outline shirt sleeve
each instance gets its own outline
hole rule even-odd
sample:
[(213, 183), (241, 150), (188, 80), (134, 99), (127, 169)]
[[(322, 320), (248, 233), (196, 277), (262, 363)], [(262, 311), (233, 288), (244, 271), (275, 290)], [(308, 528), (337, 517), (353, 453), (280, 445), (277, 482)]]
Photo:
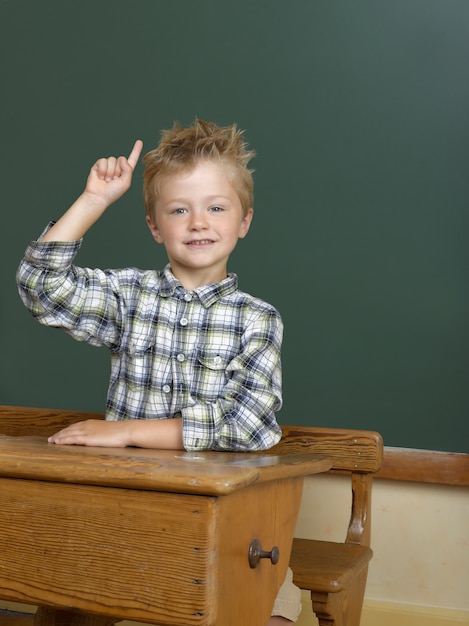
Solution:
[(81, 246), (81, 241), (67, 242), (44, 242), (32, 241), (27, 248), (18, 268), (16, 279), (20, 297), (26, 307), (39, 322), (44, 325), (61, 328), (78, 340), (97, 346), (104, 345), (112, 349), (118, 340), (121, 315), (119, 311), (117, 292), (112, 274), (99, 270), (92, 270), (73, 266), (73, 260)]
[(252, 451), (269, 449), (281, 439), (281, 429), (277, 422), (275, 413), (282, 407), (281, 350), (283, 327), (280, 315), (274, 309), (255, 314), (247, 325), (243, 337), (243, 350), (229, 363), (228, 372), (229, 379), (220, 397), (213, 403), (199, 403), (181, 410), (183, 421), (183, 443), (187, 450), (199, 450), (208, 449), (230, 451)]

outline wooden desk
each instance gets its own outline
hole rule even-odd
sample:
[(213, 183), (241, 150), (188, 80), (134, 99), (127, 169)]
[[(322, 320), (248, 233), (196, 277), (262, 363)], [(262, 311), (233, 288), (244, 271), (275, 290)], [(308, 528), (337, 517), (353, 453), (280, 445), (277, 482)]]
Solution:
[[(164, 451), (129, 448), (95, 448), (50, 445), (45, 438), (0, 436), (0, 597), (15, 602), (70, 608), (87, 613), (172, 626), (260, 626), (267, 622), (277, 592), (286, 573), (305, 475), (326, 471), (332, 466), (328, 458), (305, 454), (283, 455)], [(254, 538), (259, 540), (264, 551), (279, 547), (278, 564), (262, 557), (254, 568), (249, 564), (249, 551)]]

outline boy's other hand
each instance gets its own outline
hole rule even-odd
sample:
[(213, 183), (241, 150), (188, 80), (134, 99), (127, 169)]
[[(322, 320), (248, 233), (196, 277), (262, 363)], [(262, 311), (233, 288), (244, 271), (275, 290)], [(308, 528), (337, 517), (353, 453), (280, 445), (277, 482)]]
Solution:
[(85, 420), (87, 421), (78, 422), (63, 429), (48, 438), (48, 442), (61, 445), (78, 445), (104, 447), (126, 447), (128, 444), (126, 421)]
[(137, 164), (144, 144), (141, 140), (137, 140), (134, 145), (131, 152), (128, 157), (121, 156), (117, 158), (113, 156), (99, 159), (93, 166), (88, 177), (85, 189), (85, 193), (89, 194), (98, 198), (108, 206), (118, 199), (130, 188), (133, 172)]

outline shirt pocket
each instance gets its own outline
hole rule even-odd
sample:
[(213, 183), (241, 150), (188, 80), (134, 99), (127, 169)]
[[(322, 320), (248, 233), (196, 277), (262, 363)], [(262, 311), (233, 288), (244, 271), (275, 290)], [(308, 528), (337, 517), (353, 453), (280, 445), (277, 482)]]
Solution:
[(226, 351), (203, 346), (200, 346), (197, 352), (195, 360), (195, 384), (193, 390), (193, 395), (195, 395), (202, 401), (215, 401), (221, 396), (227, 381), (228, 365), (232, 358), (232, 354)]
[(225, 371), (227, 367), (228, 360), (217, 352), (210, 351), (212, 352), (199, 352), (197, 356), (197, 360), (200, 365), (210, 370), (217, 371)]

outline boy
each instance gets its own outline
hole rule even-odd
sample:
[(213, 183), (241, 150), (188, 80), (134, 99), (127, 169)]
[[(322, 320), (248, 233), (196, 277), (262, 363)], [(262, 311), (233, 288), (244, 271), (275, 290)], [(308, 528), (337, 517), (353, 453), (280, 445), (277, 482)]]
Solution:
[[(239, 238), (247, 236), (252, 219), (252, 172), (246, 167), (253, 155), (236, 126), (222, 127), (197, 119), (192, 127), (185, 128), (177, 124), (163, 133), (159, 146), (144, 157), (144, 201), (147, 225), (156, 242), (164, 245), (170, 263), (161, 271), (143, 271), (133, 268), (117, 270), (92, 270), (72, 265), (83, 236), (111, 204), (128, 191), (143, 145), (138, 139), (128, 157), (98, 159), (90, 172), (84, 192), (56, 223), (50, 224), (38, 242), (30, 243), (16, 275), (22, 301), (42, 324), (62, 328), (76, 339), (111, 350), (111, 372), (106, 409), (106, 420), (88, 420), (65, 428), (49, 438), (49, 443), (101, 446), (129, 446), (177, 449), (246, 451), (268, 449), (280, 440), (281, 432), (274, 414), (281, 408), (281, 362), (282, 320), (274, 307), (238, 290), (236, 274), (227, 274), (227, 262)], [(269, 624), (285, 624), (296, 620), (299, 613), (299, 590), (288, 581), (283, 586)]]

